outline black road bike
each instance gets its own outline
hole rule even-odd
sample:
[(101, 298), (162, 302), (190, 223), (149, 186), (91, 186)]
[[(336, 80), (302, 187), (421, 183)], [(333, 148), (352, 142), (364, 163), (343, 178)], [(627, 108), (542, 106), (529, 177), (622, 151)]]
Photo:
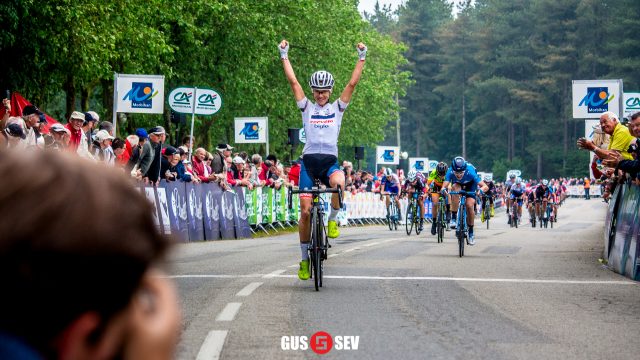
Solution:
[(338, 193), (340, 208), (342, 208), (342, 190), (339, 188), (331, 188), (321, 189), (321, 182), (315, 179), (313, 189), (302, 189), (294, 190), (289, 187), (289, 209), (291, 209), (292, 199), (292, 194), (312, 194), (312, 200), (311, 215), (310, 222), (311, 228), (309, 248), (309, 256), (311, 268), (311, 275), (313, 278), (316, 292), (322, 287), (323, 269), (323, 261), (327, 259), (327, 254), (328, 250), (331, 246), (328, 241), (327, 234), (324, 224), (324, 201), (320, 195), (324, 193)]

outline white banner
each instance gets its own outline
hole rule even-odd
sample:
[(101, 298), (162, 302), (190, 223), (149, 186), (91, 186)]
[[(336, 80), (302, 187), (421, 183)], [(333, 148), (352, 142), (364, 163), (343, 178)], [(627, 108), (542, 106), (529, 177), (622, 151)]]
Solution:
[(399, 165), (399, 147), (395, 146), (376, 146), (376, 163), (380, 165)]
[[(599, 127), (599, 119), (589, 119), (585, 120), (585, 136), (588, 140), (593, 141), (594, 131), (594, 130), (598, 125)], [(590, 151), (589, 154), (590, 154), (589, 163), (587, 164), (588, 168), (588, 171), (590, 175), (590, 179), (594, 177), (593, 172), (591, 168), (591, 164), (595, 155), (595, 153)]]
[(116, 112), (129, 113), (145, 113), (162, 114), (164, 110), (164, 76), (160, 75), (142, 75), (116, 74)]
[(640, 112), (640, 93), (624, 93), (624, 113), (623, 117), (631, 118), (629, 117), (637, 112)]
[(268, 117), (244, 117), (242, 118), (235, 118), (235, 143), (266, 143), (268, 138)]
[[(181, 113), (186, 113), (190, 114), (195, 111), (195, 115), (212, 115), (219, 111), (222, 106), (222, 97), (218, 92), (212, 89), (205, 88), (185, 87), (180, 87), (171, 91), (168, 100), (170, 107), (175, 111)], [(194, 101), (196, 101), (196, 106), (193, 110)]]
[(409, 169), (416, 169), (416, 171), (422, 172), (424, 173), (429, 171), (429, 160), (428, 158), (418, 157), (414, 158), (409, 158)]
[(592, 118), (597, 117), (604, 112), (611, 111), (620, 117), (623, 101), (623, 84), (620, 78), (615, 80), (572, 80), (572, 87), (573, 111), (573, 118)]

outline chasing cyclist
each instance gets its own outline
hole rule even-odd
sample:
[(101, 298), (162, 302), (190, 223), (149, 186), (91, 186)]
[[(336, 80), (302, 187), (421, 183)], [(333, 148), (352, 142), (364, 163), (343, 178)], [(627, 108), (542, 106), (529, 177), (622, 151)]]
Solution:
[[(443, 162), (439, 162), (434, 170), (431, 171), (428, 177), (427, 181), (427, 185), (430, 189), (432, 202), (432, 215), (437, 216), (439, 209), (439, 204), (440, 192), (442, 188), (448, 168), (447, 164)], [(447, 206), (446, 217), (447, 223), (450, 219), (450, 208), (448, 198), (445, 194), (445, 198)], [(432, 236), (436, 234), (436, 219), (432, 223), (431, 232)]]
[[(469, 231), (468, 245), (472, 246), (475, 245), (474, 232), (474, 206), (476, 202), (475, 195), (477, 188), (480, 187), (483, 192), (487, 192), (488, 188), (482, 179), (478, 175), (474, 166), (466, 161), (463, 157), (459, 156), (453, 159), (451, 167), (446, 173), (445, 180), (442, 186), (442, 191), (446, 192), (449, 184), (451, 183), (453, 192), (462, 190), (468, 192), (466, 203), (468, 231)], [(452, 195), (451, 200), (451, 209), (454, 213), (458, 211), (459, 203), (459, 195)], [(456, 220), (452, 217), (450, 224), (450, 228), (456, 228)]]
[(542, 216), (546, 210), (546, 207), (550, 197), (551, 192), (548, 186), (549, 180), (543, 179), (540, 185), (537, 186), (535, 190), (536, 209), (536, 213), (539, 218), (542, 218)]
[[(345, 180), (345, 174), (340, 169), (337, 161), (338, 149), (337, 142), (344, 112), (350, 101), (356, 86), (360, 79), (364, 66), (367, 48), (362, 42), (357, 45), (358, 59), (349, 81), (337, 100), (332, 103), (328, 102), (334, 86), (333, 76), (328, 71), (317, 71), (312, 74), (309, 81), (315, 103), (309, 100), (305, 95), (302, 87), (296, 77), (293, 69), (288, 59), (289, 44), (285, 39), (278, 46), (286, 78), (290, 85), (298, 107), (302, 113), (303, 126), (307, 139), (303, 152), (300, 172), (299, 187), (303, 189), (311, 189), (314, 184), (313, 177), (321, 180), (323, 184), (332, 188), (340, 187), (344, 190)], [(298, 275), (301, 280), (310, 279), (308, 246), (310, 239), (310, 224), (311, 194), (300, 194), (300, 205), (301, 215), (299, 223), (299, 235), (301, 247), (302, 259)], [(332, 196), (331, 209), (328, 219), (328, 237), (335, 238), (339, 236), (336, 220), (339, 210), (339, 196), (335, 192)]]
[[(484, 183), (486, 184), (489, 190), (485, 193), (486, 197), (489, 201), (490, 209), (490, 217), (495, 217), (494, 206), (494, 198), (497, 190), (492, 178), (492, 174), (485, 174), (483, 178)], [(483, 222), (485, 221), (484, 212), (487, 204), (484, 200), (482, 203), (481, 220)]]
[(526, 188), (520, 177), (516, 177), (514, 184), (511, 187), (508, 192), (511, 205), (512, 204), (516, 203), (517, 211), (517, 215), (518, 219), (522, 219), (522, 212), (523, 196), (526, 190)]
[(401, 209), (399, 200), (400, 194), (400, 181), (397, 175), (393, 173), (391, 169), (387, 167), (384, 172), (381, 182), (381, 190), (380, 194), (385, 196), (385, 201), (387, 212), (387, 220), (390, 216), (390, 195), (395, 195), (394, 200), (398, 210), (398, 220), (402, 221)]
[(403, 190), (409, 194), (413, 194), (414, 192), (418, 194), (418, 205), (420, 209), (420, 220), (418, 229), (420, 232), (423, 230), (424, 212), (425, 191), (427, 186), (425, 177), (422, 173), (415, 170), (416, 169), (412, 169), (407, 173), (407, 178), (403, 187)]
[[(509, 191), (511, 187), (515, 182), (516, 178), (516, 176), (513, 172), (509, 174), (509, 178), (506, 182), (505, 180), (503, 198), (506, 199), (506, 214), (509, 215), (510, 210), (512, 203), (511, 205), (511, 200), (508, 195)], [(508, 218), (508, 223), (509, 225), (511, 221), (511, 217), (507, 216)]]

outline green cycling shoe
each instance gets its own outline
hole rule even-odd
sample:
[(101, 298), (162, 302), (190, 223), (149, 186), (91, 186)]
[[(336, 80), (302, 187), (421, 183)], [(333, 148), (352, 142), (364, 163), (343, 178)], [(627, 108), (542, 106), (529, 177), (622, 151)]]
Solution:
[(329, 238), (335, 238), (339, 237), (340, 234), (337, 223), (335, 220), (330, 220), (328, 223), (328, 232), (327, 234)]
[(310, 277), (310, 272), (309, 267), (310, 263), (309, 260), (302, 260), (300, 263), (300, 268), (298, 272), (298, 276), (300, 280), (308, 280)]

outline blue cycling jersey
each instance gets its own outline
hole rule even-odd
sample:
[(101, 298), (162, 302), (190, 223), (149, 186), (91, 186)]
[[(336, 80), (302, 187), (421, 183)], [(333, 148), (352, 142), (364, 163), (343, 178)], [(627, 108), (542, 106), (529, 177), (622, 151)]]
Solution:
[(468, 163), (464, 174), (461, 179), (456, 178), (451, 168), (449, 168), (445, 176), (445, 180), (453, 184), (468, 185), (476, 185), (482, 181), (475, 168), (472, 164)]

